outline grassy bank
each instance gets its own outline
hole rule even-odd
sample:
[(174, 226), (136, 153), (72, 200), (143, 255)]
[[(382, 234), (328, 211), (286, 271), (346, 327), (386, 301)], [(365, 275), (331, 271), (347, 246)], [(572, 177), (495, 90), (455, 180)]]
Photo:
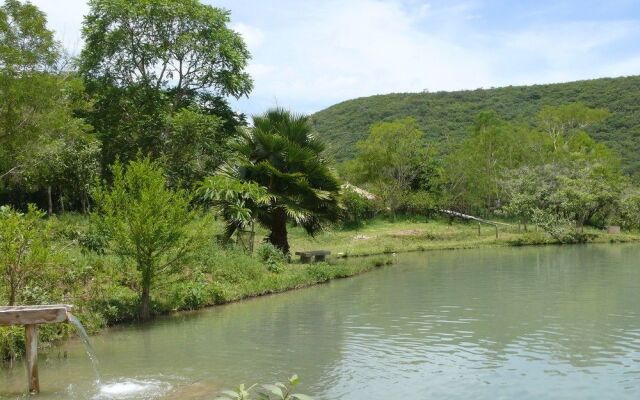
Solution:
[[(252, 297), (301, 288), (339, 278), (350, 277), (389, 263), (392, 258), (385, 253), (447, 249), (458, 249), (496, 246), (552, 244), (553, 240), (539, 232), (519, 232), (516, 226), (500, 227), (497, 240), (494, 227), (481, 226), (480, 233), (476, 224), (432, 220), (402, 219), (390, 221), (380, 219), (371, 221), (357, 229), (332, 228), (313, 238), (307, 236), (301, 228), (290, 227), (291, 251), (324, 249), (332, 251), (332, 255), (326, 263), (304, 265), (297, 262), (295, 256), (292, 263), (284, 263), (275, 269), (259, 258), (234, 247), (220, 247), (213, 239), (222, 231), (222, 224), (214, 221), (207, 225), (195, 224), (192, 233), (200, 244), (182, 264), (177, 274), (153, 288), (153, 314), (160, 315), (182, 310), (192, 310)], [(73, 303), (77, 315), (90, 332), (97, 333), (105, 326), (135, 320), (138, 308), (138, 289), (135, 269), (115, 256), (86, 250), (88, 226), (86, 218), (73, 216), (54, 219), (54, 232), (57, 255), (54, 275), (38, 284), (27, 287), (24, 296), (30, 304)], [(0, 328), (0, 354), (3, 358), (19, 356), (24, 349), (22, 327)], [(73, 335), (70, 327), (65, 324), (42, 326), (41, 342), (44, 347)], [(640, 240), (640, 234), (611, 235), (595, 230), (588, 230), (594, 242), (623, 242)], [(262, 237), (266, 232), (258, 231), (257, 238)], [(365, 258), (355, 256), (378, 255)]]
[[(369, 221), (358, 229), (345, 230), (341, 229), (330, 230), (315, 238), (307, 237), (302, 230), (295, 228), (291, 230), (291, 244), (293, 249), (323, 249), (330, 250), (334, 256), (361, 256), (400, 252), (451, 249), (462, 249), (497, 246), (545, 245), (557, 243), (554, 239), (533, 227), (528, 227), (528, 232), (514, 224), (499, 226), (497, 239), (495, 227), (481, 224), (479, 231), (477, 223), (456, 222), (450, 223), (445, 219), (425, 220), (406, 218), (401, 218), (394, 221), (379, 219)], [(640, 233), (609, 234), (601, 230), (585, 227), (584, 232), (590, 235), (589, 243), (629, 242), (640, 240)]]
[[(324, 263), (313, 264), (283, 263), (276, 269), (259, 258), (257, 254), (248, 254), (235, 246), (220, 247), (214, 239), (222, 231), (222, 225), (214, 221), (210, 225), (195, 224), (192, 233), (199, 245), (194, 248), (190, 256), (183, 260), (178, 272), (152, 289), (152, 313), (157, 316), (183, 310), (192, 310), (231, 302), (247, 298), (302, 288), (335, 279), (353, 276), (390, 263), (391, 257), (383, 256), (364, 259), (331, 259)], [(86, 217), (68, 216), (55, 219), (53, 232), (56, 251), (55, 263), (50, 276), (42, 278), (38, 283), (27, 287), (23, 296), (27, 304), (69, 303), (74, 305), (74, 312), (90, 333), (97, 333), (104, 327), (137, 319), (139, 298), (135, 268), (116, 256), (86, 250), (88, 227)], [(0, 327), (0, 357), (4, 359), (19, 357), (24, 350), (24, 332), (22, 327)], [(41, 344), (45, 348), (56, 342), (75, 334), (68, 324), (42, 325), (40, 334)], [(0, 295), (5, 295), (0, 286)]]

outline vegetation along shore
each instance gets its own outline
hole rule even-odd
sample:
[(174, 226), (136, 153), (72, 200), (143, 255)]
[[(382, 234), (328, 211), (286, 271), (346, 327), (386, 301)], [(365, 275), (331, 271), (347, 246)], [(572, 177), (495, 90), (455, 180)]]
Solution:
[[(92, 0), (83, 27), (84, 49), (75, 57), (68, 57), (47, 27), (46, 16), (31, 3), (7, 0), (0, 7), (0, 302), (4, 305), (68, 303), (91, 333), (117, 323), (148, 320), (156, 315), (211, 306), (348, 277), (391, 263), (396, 252), (500, 246), (639, 241), (640, 189), (638, 185), (637, 110), (628, 101), (637, 98), (638, 77), (569, 84), (447, 94), (394, 95), (349, 101), (310, 116), (277, 107), (251, 117), (235, 112), (228, 100), (250, 95), (254, 84), (247, 70), (250, 55), (241, 35), (230, 28), (230, 12), (191, 0), (144, 1)], [(22, 328), (0, 327), (0, 359), (18, 358), (25, 347)], [(41, 343), (47, 344), (70, 336), (70, 328), (61, 324), (41, 327)], [(294, 252), (319, 249), (332, 252), (327, 262), (301, 264)], [(621, 101), (602, 102), (614, 93)]]

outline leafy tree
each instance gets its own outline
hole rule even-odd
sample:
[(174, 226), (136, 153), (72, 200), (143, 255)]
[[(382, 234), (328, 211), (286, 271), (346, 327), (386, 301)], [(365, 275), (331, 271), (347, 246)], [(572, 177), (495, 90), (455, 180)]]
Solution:
[(46, 15), (35, 6), (30, 3), (23, 3), (17, 0), (5, 0), (0, 9), (0, 67), (4, 75), (21, 75), (50, 70), (59, 59), (59, 45), (54, 39), (53, 33), (46, 28)]
[(222, 118), (192, 107), (183, 109), (170, 118), (169, 123), (170, 127), (169, 132), (162, 145), (163, 163), (166, 167), (170, 182), (175, 182), (177, 186), (188, 187), (193, 183), (203, 180), (210, 172), (215, 170), (229, 155), (230, 151), (225, 134), (221, 127), (223, 123)]
[(46, 274), (51, 253), (49, 238), (48, 224), (42, 221), (44, 213), (31, 204), (26, 213), (21, 213), (7, 206), (0, 207), (0, 278), (6, 289), (8, 306), (12, 306), (20, 302), (23, 289), (28, 285), (43, 278)]
[(525, 167), (512, 171), (504, 181), (505, 203), (502, 210), (505, 214), (519, 218), (521, 222), (533, 221), (557, 238), (570, 236), (565, 225), (572, 223), (576, 231), (588, 222), (602, 225), (614, 216), (622, 191), (625, 186), (624, 176), (600, 165), (583, 162), (574, 162), (565, 164), (554, 163), (536, 167)]
[(85, 18), (83, 33), (86, 45), (81, 54), (80, 63), (81, 71), (89, 77), (108, 81), (118, 87), (132, 87), (141, 86), (158, 90), (163, 89), (173, 94), (172, 105), (178, 105), (182, 99), (203, 90), (212, 90), (223, 95), (240, 96), (248, 94), (252, 86), (251, 80), (245, 70), (249, 54), (239, 34), (228, 28), (229, 12), (224, 10), (204, 5), (196, 0), (144, 0), (133, 2), (126, 0), (90, 0), (90, 12)]
[(239, 181), (226, 175), (216, 175), (205, 179), (200, 185), (198, 190), (202, 199), (213, 204), (216, 213), (224, 218), (226, 223), (224, 240), (228, 241), (235, 232), (254, 228), (257, 208), (267, 206), (275, 199), (265, 188), (253, 182), (247, 182)]
[(100, 187), (94, 194), (97, 208), (97, 228), (103, 231), (109, 239), (109, 246), (115, 253), (127, 260), (133, 261), (139, 274), (140, 308), (139, 316), (142, 321), (150, 318), (151, 289), (155, 283), (180, 269), (179, 263), (189, 252), (189, 241), (186, 228), (196, 214), (188, 208), (190, 200), (185, 191), (173, 191), (167, 188), (164, 172), (157, 164), (147, 159), (142, 160), (130, 162), (125, 169), (121, 163), (117, 162), (112, 166), (113, 184), (111, 188)]
[(25, 148), (33, 146), (35, 141), (42, 135), (41, 123), (43, 114), (51, 107), (52, 94), (58, 89), (54, 78), (48, 74), (59, 58), (58, 45), (53, 38), (53, 33), (46, 28), (46, 17), (41, 11), (29, 3), (24, 4), (16, 0), (7, 0), (0, 8), (0, 100), (0, 179), (5, 178), (22, 169), (16, 160), (16, 155), (24, 152)]
[(524, 226), (524, 230), (528, 231), (527, 224), (531, 222), (537, 209), (543, 206), (545, 196), (547, 195), (549, 182), (545, 182), (543, 174), (539, 167), (522, 166), (523, 167), (506, 172), (501, 183), (501, 188), (504, 195), (504, 203), (499, 211), (504, 215), (517, 218), (518, 222)]
[(254, 129), (244, 131), (237, 149), (239, 156), (233, 163), (222, 169), (221, 173), (241, 182), (252, 182), (266, 189), (271, 198), (268, 204), (254, 204), (253, 217), (270, 230), (268, 241), (286, 254), (290, 251), (287, 232), (287, 222), (292, 219), (312, 235), (322, 228), (322, 221), (336, 220), (338, 213), (338, 198), (340, 185), (323, 154), (324, 144), (312, 135), (308, 117), (294, 114), (282, 109), (273, 109), (253, 118)]
[(447, 156), (445, 163), (448, 185), (449, 205), (463, 211), (476, 212), (499, 207), (502, 200), (500, 184), (505, 172), (522, 164), (527, 156), (527, 148), (529, 143), (534, 141), (529, 138), (530, 133), (527, 129), (511, 125), (507, 123), (492, 112), (485, 112), (478, 114), (470, 137), (461, 143), (458, 149)]
[[(91, 127), (74, 115), (76, 111), (89, 109), (89, 104), (84, 95), (84, 87), (81, 81), (68, 72), (60, 70), (58, 64), (61, 60), (58, 43), (53, 39), (53, 33), (47, 29), (45, 15), (32, 4), (9, 0), (0, 9), (0, 109), (0, 183), (11, 192), (24, 193), (33, 190), (43, 190), (47, 192), (49, 214), (53, 212), (52, 192), (56, 189), (61, 200), (64, 193), (76, 192), (75, 187), (86, 187), (86, 182), (69, 179), (79, 175), (64, 166), (78, 158), (73, 152), (79, 142), (96, 144), (91, 134)], [(93, 165), (95, 160), (83, 158), (88, 165)], [(93, 152), (89, 155), (94, 158), (98, 155)]]
[(632, 230), (640, 229), (640, 193), (637, 188), (627, 188), (627, 189), (620, 199), (619, 209), (616, 216), (614, 217), (613, 222), (619, 224), (623, 229)]
[[(110, 164), (117, 156), (126, 161), (135, 158), (138, 150), (154, 158), (163, 157), (174, 186), (196, 176), (202, 178), (201, 169), (219, 162), (220, 156), (212, 145), (219, 144), (221, 134), (231, 135), (243, 121), (242, 117), (232, 112), (225, 101), (226, 96), (240, 97), (249, 93), (253, 83), (245, 71), (249, 55), (241, 36), (228, 27), (229, 11), (201, 4), (199, 0), (148, 0), (131, 2), (127, 0), (90, 0), (90, 13), (85, 18), (83, 29), (85, 45), (80, 57), (80, 72), (86, 80), (89, 90), (96, 98), (95, 110), (87, 116), (100, 134), (104, 144), (103, 164)], [(195, 113), (202, 114), (197, 122)]]
[(538, 115), (539, 123), (552, 140), (554, 152), (558, 150), (562, 143), (566, 142), (568, 133), (575, 129), (583, 130), (589, 126), (602, 121), (609, 117), (610, 113), (604, 109), (594, 109), (589, 107), (582, 103), (570, 103), (558, 106), (543, 106)]
[(381, 197), (385, 207), (391, 210), (394, 214), (406, 206), (406, 199), (412, 189), (419, 190), (424, 186), (429, 186), (434, 177), (426, 176), (423, 172), (431, 167), (433, 160), (433, 151), (423, 144), (423, 133), (418, 127), (416, 121), (410, 118), (401, 120), (390, 122), (382, 122), (372, 125), (368, 139), (357, 143), (358, 152), (356, 157), (347, 167), (347, 175), (358, 184), (366, 184), (371, 187), (373, 191)]
[(569, 170), (564, 174), (557, 176), (557, 189), (550, 197), (552, 205), (564, 217), (575, 222), (576, 228), (580, 228), (599, 214), (601, 220), (607, 220), (617, 206), (624, 184), (624, 179), (618, 174), (612, 174), (609, 169), (600, 165), (578, 165), (573, 169)]

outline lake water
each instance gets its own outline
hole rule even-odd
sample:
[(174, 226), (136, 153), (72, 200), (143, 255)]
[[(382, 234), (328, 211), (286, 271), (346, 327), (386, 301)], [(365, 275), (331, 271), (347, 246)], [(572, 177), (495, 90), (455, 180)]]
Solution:
[[(145, 326), (119, 327), (92, 339), (100, 364), (102, 385), (95, 385), (93, 370), (81, 344), (74, 341), (40, 359), (41, 399), (212, 399), (219, 390), (245, 383), (280, 381), (297, 372), (303, 382), (298, 390), (319, 399), (640, 399), (640, 245), (600, 245), (428, 252), (398, 255), (397, 264), (368, 274), (307, 289), (160, 319)], [(26, 387), (23, 367), (0, 370), (0, 398), (16, 398)]]

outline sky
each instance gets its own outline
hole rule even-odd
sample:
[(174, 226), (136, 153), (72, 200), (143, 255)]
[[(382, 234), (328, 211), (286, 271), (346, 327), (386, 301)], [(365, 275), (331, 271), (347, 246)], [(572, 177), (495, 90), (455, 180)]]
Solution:
[[(252, 115), (274, 106), (286, 107), (299, 112), (311, 113), (348, 99), (385, 93), (454, 90), (559, 82), (640, 74), (640, 0), (554, 0), (448, 0), (201, 0), (207, 4), (231, 11), (231, 27), (243, 36), (252, 55), (248, 70), (254, 80), (254, 90), (249, 97), (231, 101), (238, 111)], [(83, 47), (80, 32), (83, 16), (88, 10), (87, 0), (31, 0), (48, 15), (50, 27), (71, 53), (76, 53)]]

